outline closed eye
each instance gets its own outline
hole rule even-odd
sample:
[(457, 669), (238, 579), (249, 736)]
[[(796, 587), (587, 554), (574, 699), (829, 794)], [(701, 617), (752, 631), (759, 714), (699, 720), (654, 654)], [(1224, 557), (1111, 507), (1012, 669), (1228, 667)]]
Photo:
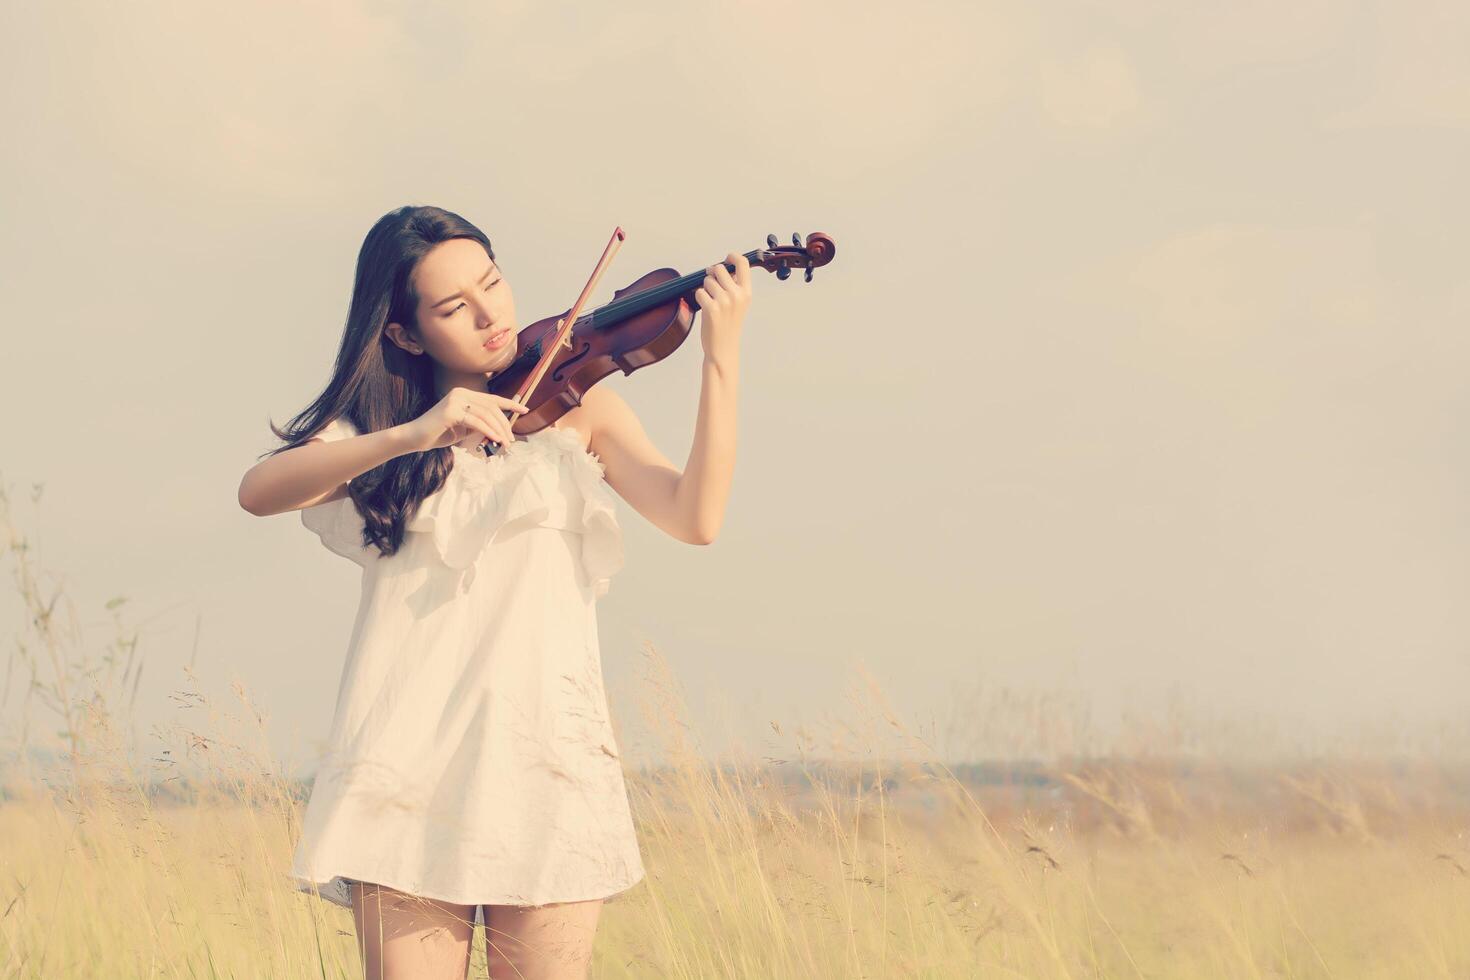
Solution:
[[(463, 308), (465, 304), (462, 302), (442, 316), (446, 316), (446, 317), (455, 313), (459, 310)], [(497, 278), (485, 286), (485, 291), (489, 291), (493, 287), (503, 281), (499, 278)]]

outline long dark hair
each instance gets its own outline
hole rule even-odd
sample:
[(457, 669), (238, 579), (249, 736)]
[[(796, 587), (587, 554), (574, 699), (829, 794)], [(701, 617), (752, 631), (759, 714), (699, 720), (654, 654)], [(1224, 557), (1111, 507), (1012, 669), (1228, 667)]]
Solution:
[[(348, 317), (331, 378), (323, 392), (282, 430), (271, 423), (272, 432), (286, 443), (264, 455), (273, 455), (304, 444), (339, 416), (345, 416), (361, 434), (377, 431), (418, 418), (438, 401), (429, 356), (409, 354), (392, 341), (384, 330), (393, 321), (417, 329), (418, 298), (412, 276), (420, 260), (437, 244), (459, 237), (479, 241), (492, 261), (496, 259), (488, 237), (462, 216), (433, 206), (403, 206), (384, 215), (370, 229), (360, 249)], [(376, 546), (384, 557), (398, 552), (406, 526), (423, 499), (440, 490), (453, 466), (453, 452), (448, 447), (400, 455), (352, 479), (348, 485), (351, 499), (364, 520), (364, 545)]]

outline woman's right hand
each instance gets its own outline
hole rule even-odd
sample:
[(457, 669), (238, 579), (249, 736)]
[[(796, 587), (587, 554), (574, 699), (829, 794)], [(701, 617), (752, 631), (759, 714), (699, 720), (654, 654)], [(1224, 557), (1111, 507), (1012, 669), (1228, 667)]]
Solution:
[(522, 414), (529, 410), (525, 404), (515, 399), (464, 388), (456, 387), (447, 392), (439, 402), (418, 418), (404, 424), (413, 451), (424, 451), (446, 447), (462, 440), (473, 431), (503, 445), (516, 439), (511, 427), (512, 423), (504, 414), (507, 409)]

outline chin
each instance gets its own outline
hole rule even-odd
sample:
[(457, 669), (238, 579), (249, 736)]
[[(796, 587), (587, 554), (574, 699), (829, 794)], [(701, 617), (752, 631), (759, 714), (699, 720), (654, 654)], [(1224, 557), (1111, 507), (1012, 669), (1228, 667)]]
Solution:
[(499, 371), (509, 366), (517, 358), (519, 351), (513, 343), (502, 351), (486, 351), (492, 357), (485, 370), (492, 371)]

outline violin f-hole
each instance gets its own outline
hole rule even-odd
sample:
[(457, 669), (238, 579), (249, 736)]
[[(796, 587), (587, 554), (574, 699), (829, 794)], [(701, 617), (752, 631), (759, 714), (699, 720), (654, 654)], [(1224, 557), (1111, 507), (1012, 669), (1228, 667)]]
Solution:
[(552, 380), (559, 383), (564, 380), (566, 376), (563, 371), (585, 357), (591, 350), (591, 343), (584, 341), (582, 348), (579, 352), (561, 361), (551, 373)]

